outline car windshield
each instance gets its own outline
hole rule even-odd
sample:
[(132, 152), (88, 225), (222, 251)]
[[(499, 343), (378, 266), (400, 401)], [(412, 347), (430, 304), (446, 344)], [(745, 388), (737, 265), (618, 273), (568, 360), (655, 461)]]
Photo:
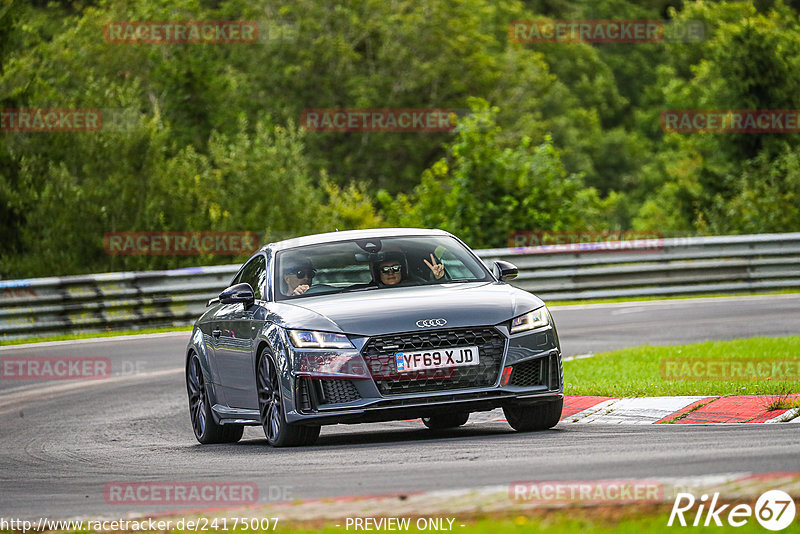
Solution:
[[(301, 247), (281, 251), (277, 253), (275, 274), (276, 300), (292, 299), (323, 294), (424, 285), (493, 280), (490, 273), (459, 241), (449, 236), (424, 236), (362, 239)], [(304, 284), (308, 287), (301, 294), (292, 294), (295, 287)]]

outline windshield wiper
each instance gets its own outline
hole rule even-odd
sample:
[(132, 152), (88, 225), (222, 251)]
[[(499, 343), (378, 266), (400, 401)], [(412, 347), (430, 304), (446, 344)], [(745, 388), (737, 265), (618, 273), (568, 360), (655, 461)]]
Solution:
[(369, 285), (367, 286), (350, 289), (346, 289), (342, 292), (358, 292), (370, 290), (377, 289), (380, 287), (376, 285)]

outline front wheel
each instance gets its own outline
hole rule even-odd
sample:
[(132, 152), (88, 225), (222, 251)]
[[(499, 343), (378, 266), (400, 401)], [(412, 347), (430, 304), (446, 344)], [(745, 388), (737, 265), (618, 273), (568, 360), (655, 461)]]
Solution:
[(280, 381), (273, 357), (268, 349), (264, 349), (260, 355), (257, 374), (257, 386), (260, 418), (268, 443), (274, 447), (310, 445), (314, 443), (320, 434), (320, 426), (304, 426), (286, 423), (281, 394)]
[(243, 425), (230, 424), (220, 425), (215, 422), (212, 414), (205, 380), (199, 358), (193, 355), (187, 368), (186, 375), (190, 414), (192, 425), (196, 439), (202, 444), (221, 443), (235, 443), (241, 439), (244, 429)]
[(563, 405), (563, 399), (559, 399), (554, 401), (528, 406), (507, 406), (502, 408), (509, 424), (514, 430), (521, 431), (528, 431), (543, 430), (551, 428), (559, 422), (561, 416)]

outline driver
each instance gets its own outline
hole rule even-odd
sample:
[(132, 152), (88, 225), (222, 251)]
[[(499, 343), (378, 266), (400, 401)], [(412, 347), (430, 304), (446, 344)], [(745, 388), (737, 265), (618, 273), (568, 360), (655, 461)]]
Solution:
[(291, 296), (301, 295), (307, 291), (312, 283), (316, 272), (311, 262), (306, 259), (289, 261), (283, 270), (283, 274), (282, 278), (285, 284), (283, 291), (284, 295)]

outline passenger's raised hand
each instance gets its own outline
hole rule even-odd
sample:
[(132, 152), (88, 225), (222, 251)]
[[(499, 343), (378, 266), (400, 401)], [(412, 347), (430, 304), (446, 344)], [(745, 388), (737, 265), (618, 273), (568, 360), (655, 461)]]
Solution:
[(429, 262), (425, 259), (423, 259), (424, 263), (426, 264), (433, 274), (436, 279), (441, 279), (444, 275), (444, 267), (442, 263), (438, 263), (433, 253), (430, 253), (431, 262)]

